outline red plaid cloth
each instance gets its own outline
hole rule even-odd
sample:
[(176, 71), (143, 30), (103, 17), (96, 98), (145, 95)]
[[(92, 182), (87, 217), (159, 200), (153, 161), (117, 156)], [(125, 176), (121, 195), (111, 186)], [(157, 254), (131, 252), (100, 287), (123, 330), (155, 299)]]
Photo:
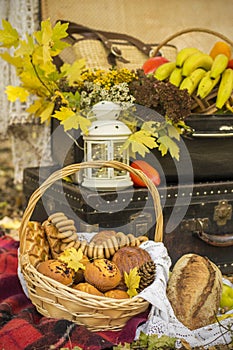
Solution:
[(13, 350), (32, 350), (41, 349), (46, 350), (53, 346), (53, 349), (59, 349), (65, 347), (70, 349), (75, 346), (88, 350), (93, 350), (110, 349), (116, 344), (128, 342), (133, 342), (137, 326), (146, 320), (148, 312), (146, 312), (131, 319), (121, 331), (91, 332), (83, 326), (79, 326), (70, 321), (62, 319), (47, 318), (40, 315), (29, 299), (25, 295), (22, 289), (17, 273), (18, 258), (17, 257), (18, 242), (7, 236), (2, 232), (0, 232), (0, 349)]

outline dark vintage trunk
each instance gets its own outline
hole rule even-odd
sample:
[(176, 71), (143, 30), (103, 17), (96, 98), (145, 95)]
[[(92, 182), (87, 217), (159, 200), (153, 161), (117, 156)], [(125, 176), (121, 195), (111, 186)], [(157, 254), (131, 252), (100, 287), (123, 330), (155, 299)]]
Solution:
[[(160, 185), (159, 189), (164, 219), (164, 243), (167, 248), (173, 264), (184, 254), (192, 252), (208, 257), (219, 266), (223, 273), (233, 274), (233, 224), (232, 215), (233, 193), (233, 181), (221, 181), (197, 182), (193, 184), (175, 185), (170, 184), (166, 186)], [(90, 232), (105, 229), (113, 229), (136, 235), (144, 234), (154, 240), (155, 219), (153, 202), (147, 189), (130, 188), (116, 192), (97, 192), (89, 190), (75, 184), (63, 180), (55, 183), (44, 194), (37, 204), (31, 219), (38, 221), (43, 221), (47, 219), (49, 214), (62, 210), (68, 217), (74, 219), (78, 232)], [(44, 168), (29, 168), (24, 171), (24, 183), (25, 205), (30, 196), (37, 188), (56, 168), (46, 167)]]

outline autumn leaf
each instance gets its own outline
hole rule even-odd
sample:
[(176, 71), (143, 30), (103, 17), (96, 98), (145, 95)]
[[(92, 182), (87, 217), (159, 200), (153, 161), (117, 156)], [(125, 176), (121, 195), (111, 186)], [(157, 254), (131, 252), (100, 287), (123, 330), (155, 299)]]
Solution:
[(81, 74), (85, 67), (85, 59), (79, 59), (81, 60), (77, 60), (71, 65), (67, 63), (63, 64), (63, 65), (61, 68), (61, 72), (66, 73), (66, 77), (67, 75), (69, 85), (73, 85), (73, 84), (81, 79)]
[(27, 108), (27, 112), (33, 114), (37, 116), (39, 116), (39, 112), (41, 109), (43, 105), (43, 99), (38, 99), (36, 100)]
[(175, 126), (168, 124), (167, 126), (167, 130), (168, 134), (170, 137), (175, 139), (179, 141), (180, 139), (180, 134), (179, 130), (181, 129), (175, 127)]
[(19, 36), (17, 30), (13, 28), (9, 22), (3, 19), (2, 21), (2, 25), (3, 29), (1, 30), (0, 31), (0, 42), (2, 43), (0, 46), (3, 47), (9, 48), (13, 46), (16, 47), (18, 46), (19, 40)]
[(148, 133), (152, 136), (154, 137), (158, 137), (158, 129), (160, 125), (160, 123), (159, 122), (149, 121), (148, 122), (144, 122), (141, 127), (141, 130), (143, 130)]
[(133, 153), (137, 153), (137, 152), (142, 156), (144, 157), (146, 153), (148, 153), (151, 151), (148, 149), (152, 149), (158, 147), (158, 146), (154, 137), (152, 137), (150, 133), (149, 133), (145, 130), (140, 130), (130, 135), (123, 146), (123, 149), (127, 149), (130, 146)]
[(32, 55), (34, 48), (34, 42), (32, 37), (27, 34), (27, 41), (25, 40), (20, 40), (19, 42), (19, 46), (15, 51), (15, 56), (21, 56)]
[(163, 156), (169, 151), (172, 157), (178, 160), (179, 162), (179, 147), (169, 136), (165, 135), (160, 137), (159, 137), (157, 141), (158, 141), (159, 145), (159, 149), (161, 152), (162, 156)]
[(5, 52), (4, 53), (0, 53), (0, 57), (7, 62), (12, 65), (16, 67), (21, 67), (22, 65), (22, 59), (19, 57), (14, 57), (9, 54), (10, 53)]
[(88, 134), (88, 128), (90, 127), (91, 123), (91, 121), (84, 117), (80, 114), (76, 112), (76, 113), (60, 123), (63, 125), (64, 125), (64, 129), (65, 131), (69, 130), (73, 128), (76, 129), (80, 128), (84, 134)]
[(57, 118), (58, 120), (63, 121), (69, 118), (74, 115), (75, 115), (75, 112), (71, 109), (67, 107), (61, 107), (58, 111), (57, 109), (53, 115), (53, 117)]
[(8, 100), (12, 102), (15, 102), (18, 98), (20, 101), (21, 102), (26, 102), (29, 95), (29, 92), (25, 89), (23, 87), (7, 86), (5, 91), (7, 95)]
[(64, 125), (64, 130), (66, 131), (72, 129), (72, 128), (77, 129), (81, 129), (84, 134), (88, 134), (88, 129), (91, 124), (91, 121), (84, 117), (78, 112), (73, 112), (70, 108), (66, 107), (61, 107), (59, 111), (55, 111), (55, 112), (53, 116), (61, 121), (60, 124)]
[(136, 266), (135, 268), (131, 269), (128, 275), (127, 272), (124, 272), (124, 280), (126, 285), (128, 289), (127, 292), (130, 297), (136, 296), (138, 294), (137, 290), (139, 287), (140, 280), (140, 276), (138, 274), (138, 270)]
[(46, 121), (50, 121), (50, 119), (52, 115), (55, 105), (55, 103), (53, 102), (49, 102), (41, 107), (44, 109), (40, 112), (41, 121), (42, 123)]
[(73, 247), (66, 249), (60, 256), (59, 254), (59, 259), (67, 264), (67, 266), (71, 268), (77, 272), (80, 269), (85, 269), (85, 266), (79, 261), (81, 261), (83, 257), (83, 253), (81, 249), (76, 250), (74, 247)]
[(59, 54), (65, 47), (70, 46), (69, 44), (63, 41), (60, 40), (64, 38), (69, 34), (66, 31), (68, 27), (68, 23), (61, 24), (61, 22), (57, 22), (53, 28), (51, 24), (50, 19), (48, 19), (41, 22), (41, 30), (34, 33), (36, 39), (40, 46), (44, 47), (48, 50), (49, 50), (51, 56), (55, 56)]

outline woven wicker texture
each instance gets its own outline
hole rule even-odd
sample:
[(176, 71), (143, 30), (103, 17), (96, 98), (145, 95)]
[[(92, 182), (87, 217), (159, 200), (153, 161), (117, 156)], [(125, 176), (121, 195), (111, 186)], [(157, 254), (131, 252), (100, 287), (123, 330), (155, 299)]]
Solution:
[(95, 331), (102, 330), (116, 330), (122, 328), (129, 319), (135, 315), (146, 310), (150, 306), (148, 302), (139, 297), (135, 297), (128, 299), (115, 299), (97, 296), (75, 290), (51, 279), (38, 272), (36, 268), (30, 263), (26, 242), (26, 234), (28, 223), (38, 201), (45, 192), (54, 182), (81, 170), (87, 168), (96, 168), (107, 167), (124, 170), (133, 173), (141, 178), (145, 183), (153, 199), (156, 222), (154, 240), (161, 243), (163, 239), (163, 218), (159, 194), (157, 189), (149, 178), (141, 171), (133, 168), (128, 165), (116, 161), (98, 162), (88, 162), (73, 164), (66, 167), (55, 172), (46, 179), (42, 184), (31, 196), (23, 215), (21, 225), (19, 230), (20, 244), (20, 265), (27, 287), (30, 299), (37, 309), (41, 314), (48, 317), (63, 318), (69, 319), (78, 324), (87, 326), (91, 330)]
[[(209, 1), (197, 0), (194, 2), (191, 0), (171, 0), (162, 2), (158, 0), (148, 0), (144, 1), (138, 0), (81, 0), (77, 1), (73, 0), (66, 0), (65, 6), (63, 0), (41, 0), (42, 19), (50, 18), (53, 23), (59, 19), (68, 20), (88, 26), (96, 29), (126, 33), (148, 43), (159, 43), (171, 34), (183, 29), (183, 28), (202, 27), (216, 29), (229, 37), (232, 37), (232, 0), (225, 0), (224, 4), (218, 0), (211, 0), (211, 6)], [(215, 37), (207, 36), (200, 33), (190, 33), (186, 35), (176, 38), (173, 43), (179, 50), (183, 47), (190, 46), (194, 46), (208, 53), (216, 39)]]
[[(68, 57), (63, 55), (63, 59), (70, 62), (75, 59), (85, 58), (87, 67), (92, 68), (108, 69), (113, 66), (108, 62), (108, 50), (104, 47), (102, 43), (96, 40), (82, 40), (73, 45), (73, 50), (69, 49), (66, 50), (66, 55), (69, 53), (70, 56)], [(120, 68), (137, 69), (142, 67), (143, 63), (147, 60), (149, 56), (140, 51), (134, 46), (126, 42), (114, 41), (114, 45), (122, 51), (122, 57), (130, 62), (127, 63), (116, 60), (116, 65)], [(175, 46), (164, 45), (160, 51), (163, 56), (170, 60), (175, 60), (177, 50)], [(157, 52), (157, 46), (152, 44), (152, 48)]]

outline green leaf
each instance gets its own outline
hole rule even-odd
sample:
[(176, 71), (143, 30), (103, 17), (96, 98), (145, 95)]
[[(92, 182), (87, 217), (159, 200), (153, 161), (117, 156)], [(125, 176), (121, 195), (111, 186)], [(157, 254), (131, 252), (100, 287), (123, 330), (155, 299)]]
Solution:
[(4, 19), (2, 19), (2, 22), (3, 30), (0, 30), (0, 41), (2, 44), (0, 45), (1, 47), (10, 48), (13, 46), (13, 47), (17, 47), (19, 42), (19, 35), (16, 29), (13, 28), (9, 22)]
[(29, 92), (25, 89), (23, 87), (7, 86), (5, 91), (7, 95), (9, 101), (14, 102), (18, 99), (21, 101), (19, 102), (26, 102), (29, 95)]
[(159, 149), (161, 152), (163, 157), (168, 151), (169, 151), (172, 157), (178, 160), (179, 160), (179, 147), (169, 136), (165, 135), (160, 137), (159, 137), (157, 141), (159, 144)]
[(63, 94), (65, 98), (68, 102), (70, 107), (75, 109), (80, 107), (80, 101), (81, 97), (79, 92), (77, 90), (74, 95), (72, 92), (64, 92)]

